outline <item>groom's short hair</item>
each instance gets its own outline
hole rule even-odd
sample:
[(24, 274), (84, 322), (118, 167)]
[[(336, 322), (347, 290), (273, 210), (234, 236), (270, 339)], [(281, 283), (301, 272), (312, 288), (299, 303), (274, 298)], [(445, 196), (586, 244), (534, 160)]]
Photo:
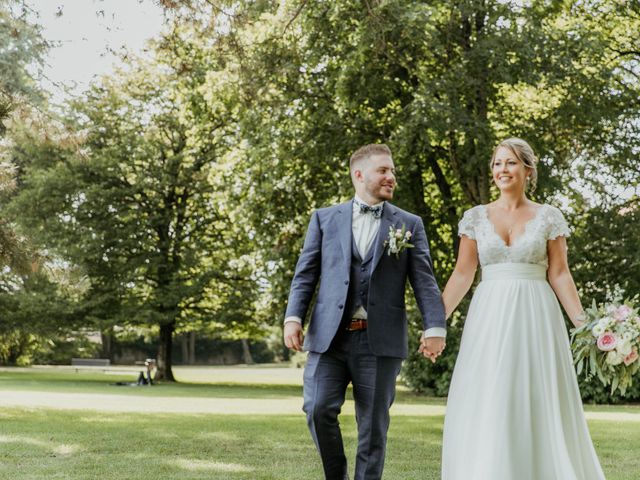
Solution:
[(363, 160), (367, 159), (373, 155), (377, 155), (382, 154), (387, 155), (391, 158), (391, 151), (389, 147), (385, 144), (368, 144), (357, 149), (352, 155), (350, 159), (350, 171), (353, 171), (356, 164)]

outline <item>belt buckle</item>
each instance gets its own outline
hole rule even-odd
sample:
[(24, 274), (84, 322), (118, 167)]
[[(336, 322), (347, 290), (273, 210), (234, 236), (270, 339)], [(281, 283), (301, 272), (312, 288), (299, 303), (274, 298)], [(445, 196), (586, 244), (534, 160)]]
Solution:
[(363, 330), (367, 328), (367, 321), (364, 319), (351, 319), (351, 321), (348, 327), (347, 326), (347, 331), (356, 331)]

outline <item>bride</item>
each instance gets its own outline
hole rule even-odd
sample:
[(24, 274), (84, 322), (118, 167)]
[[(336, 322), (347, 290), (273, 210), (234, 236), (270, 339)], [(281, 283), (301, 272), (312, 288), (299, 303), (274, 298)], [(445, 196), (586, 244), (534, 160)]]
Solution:
[(524, 192), (528, 187), (535, 188), (537, 160), (530, 146), (522, 139), (510, 138), (496, 146), (491, 162), (493, 179), (500, 191), (499, 199), (489, 204), (477, 206), (465, 212), (459, 225), (460, 247), (456, 267), (442, 295), (448, 317), (472, 285), (479, 259), (482, 270), (482, 281), (476, 288), (468, 313), (449, 392), (444, 429), (442, 480), (582, 480), (605, 479), (590, 438), (584, 415), (563, 318), (556, 295), (574, 325), (582, 324), (583, 312), (576, 288), (568, 267), (566, 238), (570, 232), (562, 214), (557, 208), (529, 200)]

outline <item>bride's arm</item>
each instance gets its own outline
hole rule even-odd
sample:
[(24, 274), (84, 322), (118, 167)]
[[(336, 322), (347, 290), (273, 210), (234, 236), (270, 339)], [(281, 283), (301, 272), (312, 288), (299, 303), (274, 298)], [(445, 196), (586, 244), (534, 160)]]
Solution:
[(575, 327), (579, 327), (582, 323), (581, 319), (583, 310), (577, 289), (569, 269), (567, 254), (567, 245), (565, 236), (559, 236), (558, 238), (548, 241), (548, 258), (549, 262), (548, 275), (548, 279), (550, 284)]
[(478, 262), (477, 246), (476, 241), (469, 238), (463, 235), (460, 242), (458, 256), (454, 270), (448, 281), (442, 294), (446, 317), (449, 318), (471, 286), (474, 280)]

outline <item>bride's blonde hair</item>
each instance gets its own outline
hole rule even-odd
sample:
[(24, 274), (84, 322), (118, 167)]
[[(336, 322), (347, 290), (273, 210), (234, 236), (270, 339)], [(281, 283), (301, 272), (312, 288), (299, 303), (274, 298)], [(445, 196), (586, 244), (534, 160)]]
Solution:
[(520, 160), (529, 171), (528, 181), (528, 189), (531, 193), (535, 191), (537, 184), (537, 180), (538, 176), (537, 171), (537, 163), (539, 161), (530, 145), (523, 139), (514, 137), (503, 140), (494, 149), (490, 163), (491, 170), (493, 167), (498, 149), (502, 147), (507, 148)]

